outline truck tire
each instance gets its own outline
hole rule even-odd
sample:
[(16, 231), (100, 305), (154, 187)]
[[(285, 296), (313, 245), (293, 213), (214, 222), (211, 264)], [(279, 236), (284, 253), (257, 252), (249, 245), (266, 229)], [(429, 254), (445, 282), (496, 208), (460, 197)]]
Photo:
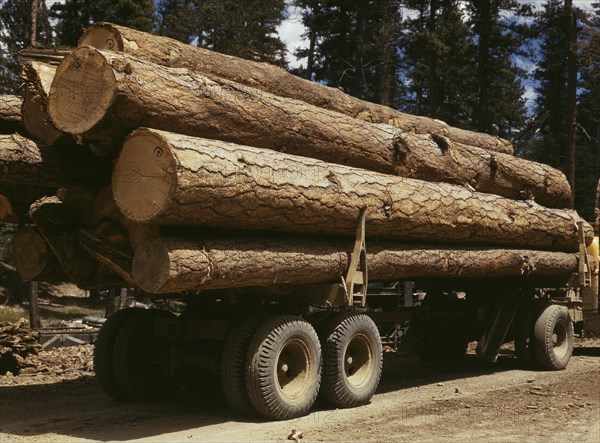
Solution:
[(249, 399), (245, 381), (246, 358), (251, 339), (258, 328), (265, 320), (265, 316), (260, 315), (258, 316), (253, 316), (243, 319), (233, 327), (225, 342), (222, 353), (220, 372), (223, 392), (228, 403), (232, 410), (239, 414), (248, 415), (255, 413), (254, 408)]
[(566, 368), (573, 352), (573, 342), (574, 334), (573, 323), (566, 307), (557, 305), (550, 305), (544, 310), (535, 323), (533, 339), (533, 349), (536, 362), (543, 368), (549, 370), (561, 370)]
[(333, 406), (341, 408), (349, 408), (368, 403), (378, 387), (381, 375), (383, 358), (381, 340), (377, 327), (371, 318), (364, 314), (348, 313), (333, 316), (322, 337), (323, 357), (323, 378), (321, 392), (325, 400)]
[(178, 389), (178, 384), (175, 378), (170, 376), (166, 365), (161, 366), (155, 359), (158, 354), (169, 355), (170, 351), (170, 342), (168, 338), (153, 336), (154, 320), (160, 317), (170, 317), (174, 315), (164, 311), (155, 309), (135, 311), (124, 323), (116, 338), (113, 365), (116, 382), (123, 394), (125, 400), (138, 402), (142, 402), (165, 398), (175, 394)]
[(281, 315), (270, 318), (258, 328), (252, 339), (247, 353), (246, 384), (249, 400), (258, 414), (268, 419), (283, 420), (295, 418), (308, 414), (317, 397), (321, 381), (321, 348), (318, 337), (312, 325), (300, 317), (289, 315)]
[(117, 400), (124, 400), (125, 396), (118, 386), (113, 369), (113, 357), (116, 339), (121, 327), (130, 316), (141, 309), (135, 308), (129, 308), (115, 312), (105, 321), (100, 329), (95, 341), (93, 359), (93, 364), (96, 377), (102, 389), (110, 396)]

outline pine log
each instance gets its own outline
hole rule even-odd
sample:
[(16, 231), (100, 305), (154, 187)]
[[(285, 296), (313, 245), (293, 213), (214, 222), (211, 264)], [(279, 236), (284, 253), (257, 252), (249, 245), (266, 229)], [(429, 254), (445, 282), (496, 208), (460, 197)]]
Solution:
[(116, 287), (123, 284), (123, 280), (115, 274), (103, 273), (97, 262), (79, 245), (79, 227), (73, 215), (57, 197), (51, 197), (38, 200), (31, 207), (29, 215), (57, 258), (62, 267), (73, 283), (83, 289), (90, 289)]
[(16, 134), (10, 135), (0, 135), (0, 183), (21, 183), (40, 187), (55, 188), (77, 184), (85, 184), (91, 186), (98, 186), (106, 183), (110, 173), (111, 166), (110, 161), (99, 159), (91, 153), (74, 145), (50, 147)]
[(51, 65), (58, 66), (65, 57), (73, 51), (73, 48), (55, 48), (33, 47), (29, 47), (21, 50), (19, 54), (20, 63), (23, 64), (33, 61), (39, 62)]
[[(326, 240), (315, 238), (310, 241), (294, 239), (278, 240), (259, 238), (250, 238), (230, 240), (190, 240), (160, 237), (146, 241), (136, 249), (133, 261), (133, 277), (137, 285), (143, 290), (150, 293), (166, 293), (186, 291), (284, 284), (336, 283), (347, 273), (354, 241)], [(367, 247), (367, 259), (370, 281), (391, 281), (399, 279), (444, 278), (469, 278), (523, 276), (525, 282), (528, 276), (555, 277), (572, 274), (577, 268), (577, 254), (569, 253), (514, 249), (441, 248), (433, 246), (424, 246), (389, 244), (385, 246)]]
[(23, 100), (20, 96), (2, 94), (0, 97), (0, 133), (5, 134), (11, 134), (15, 132), (23, 133), (24, 131), (21, 109)]
[(84, 46), (67, 57), (58, 69), (49, 99), (49, 112), (56, 126), (65, 132), (81, 135), (94, 146), (97, 153), (114, 149), (126, 131), (142, 126), (168, 130), (184, 134), (216, 139), (281, 151), (331, 162), (430, 181), (441, 181), (469, 185), (479, 192), (493, 193), (515, 199), (535, 198), (538, 203), (551, 207), (567, 207), (571, 200), (570, 188), (563, 174), (547, 166), (499, 153), (491, 154), (486, 150), (455, 143), (442, 136), (405, 133), (389, 125), (375, 125), (321, 109), (297, 100), (284, 98), (224, 80), (214, 81), (186, 70), (165, 68), (124, 54), (105, 53)]
[(187, 68), (212, 77), (219, 77), (278, 95), (299, 100), (353, 117), (376, 123), (390, 123), (405, 131), (420, 134), (435, 134), (448, 137), (454, 142), (481, 147), (488, 150), (513, 154), (514, 150), (510, 142), (498, 137), (452, 127), (439, 120), (402, 113), (388, 107), (371, 103), (349, 96), (337, 88), (329, 87), (297, 77), (276, 66), (237, 58), (182, 43), (175, 40), (146, 33), (110, 23), (98, 23), (86, 31), (79, 41), (78, 46), (92, 46), (105, 51), (120, 51), (168, 67)]
[(45, 240), (36, 228), (31, 227), (29, 228), (22, 228), (17, 231), (13, 239), (13, 258), (16, 270), (24, 280), (49, 282), (56, 283), (70, 281), (69, 277), (65, 273), (60, 265), (56, 256), (52, 253)]
[(32, 137), (49, 145), (53, 145), (63, 138), (67, 141), (72, 141), (72, 137), (68, 136), (54, 126), (47, 111), (47, 99), (51, 84), (56, 71), (56, 66), (34, 61), (23, 64), (21, 75), (24, 81), (25, 93), (22, 109), (23, 119), (23, 123), (28, 132)]
[[(356, 228), (356, 217), (362, 207), (367, 207), (367, 235), (402, 240), (466, 244), (497, 245), (566, 251), (578, 251), (576, 222), (581, 218), (573, 211), (546, 208), (531, 202), (520, 202), (488, 194), (476, 193), (464, 188), (442, 183), (433, 183), (387, 175), (266, 150), (149, 129), (141, 129), (128, 136), (113, 171), (113, 191), (116, 203), (127, 218), (140, 223), (195, 225), (224, 228), (261, 229), (353, 236)], [(590, 225), (584, 224), (586, 240), (591, 242), (593, 236)]]

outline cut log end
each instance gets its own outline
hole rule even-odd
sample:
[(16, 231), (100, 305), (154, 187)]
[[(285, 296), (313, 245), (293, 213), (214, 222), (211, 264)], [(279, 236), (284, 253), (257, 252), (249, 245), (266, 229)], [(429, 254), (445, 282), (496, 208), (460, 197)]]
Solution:
[(173, 196), (177, 185), (177, 178), (175, 172), (176, 161), (172, 153), (172, 148), (166, 140), (155, 132), (140, 129), (136, 131), (126, 140), (114, 170), (113, 179), (113, 192), (116, 203), (127, 218), (137, 222), (145, 222), (154, 218), (165, 210)]
[(88, 47), (83, 47), (78, 49), (64, 59), (58, 68), (51, 87), (48, 102), (48, 111), (54, 123), (58, 129), (71, 134), (81, 134), (89, 130), (103, 118), (107, 110), (114, 100), (116, 93), (116, 79), (112, 68), (107, 60), (98, 50)]
[(51, 253), (48, 248), (46, 242), (40, 233), (35, 228), (25, 228), (17, 231), (13, 241), (13, 256), (15, 267), (22, 278), (26, 280), (34, 280), (41, 275), (48, 264), (49, 257)]
[(104, 50), (118, 52), (123, 50), (123, 39), (120, 32), (113, 26), (109, 23), (99, 23), (94, 26), (87, 29), (81, 37), (78, 43), (78, 47), (86, 46), (90, 46)]
[(171, 259), (168, 248), (159, 242), (148, 240), (139, 245), (135, 252), (132, 267), (132, 274), (135, 282), (141, 289), (149, 293), (169, 292), (164, 288), (165, 284), (170, 278)]

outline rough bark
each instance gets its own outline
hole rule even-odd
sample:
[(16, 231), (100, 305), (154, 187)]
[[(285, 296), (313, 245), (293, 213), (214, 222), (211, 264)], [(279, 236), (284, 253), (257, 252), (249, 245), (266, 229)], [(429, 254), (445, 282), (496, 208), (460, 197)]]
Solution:
[(73, 282), (83, 289), (91, 289), (118, 286), (122, 284), (123, 280), (115, 274), (105, 274), (97, 263), (79, 244), (79, 228), (72, 215), (57, 197), (42, 198), (34, 203), (30, 210), (30, 216), (55, 255), (65, 272)]
[(56, 256), (52, 253), (45, 240), (36, 228), (22, 228), (17, 231), (13, 240), (13, 258), (16, 269), (24, 280), (30, 280), (50, 282), (64, 282), (70, 280), (60, 265)]
[(109, 161), (99, 159), (88, 151), (74, 145), (50, 147), (33, 141), (18, 134), (0, 135), (0, 184), (19, 183), (42, 187), (55, 188), (77, 184), (85, 184), (91, 186), (97, 186), (106, 182), (109, 175), (111, 166)]
[(120, 51), (169, 67), (184, 67), (214, 77), (219, 77), (230, 80), (281, 96), (301, 100), (316, 106), (345, 114), (349, 116), (377, 123), (387, 123), (393, 120), (393, 124), (404, 130), (421, 134), (434, 134), (446, 136), (455, 142), (478, 146), (484, 149), (512, 154), (514, 150), (510, 142), (487, 134), (483, 134), (452, 127), (439, 120), (405, 114), (388, 107), (371, 103), (349, 96), (338, 89), (329, 87), (294, 76), (275, 66), (241, 59), (189, 45), (164, 37), (160, 37), (109, 23), (99, 23), (85, 31), (79, 42), (79, 47), (89, 45), (107, 51)]
[[(336, 283), (347, 273), (353, 246), (353, 240), (285, 239), (247, 238), (231, 240), (206, 239), (200, 240), (189, 240), (161, 237), (144, 242), (136, 249), (133, 261), (133, 276), (136, 284), (145, 291), (151, 293), (163, 293), (211, 289), (292, 284)], [(554, 277), (568, 275), (577, 269), (577, 254), (533, 250), (505, 249), (441, 248), (434, 246), (388, 244), (384, 246), (367, 247), (367, 260), (370, 281), (430, 278), (468, 278), (521, 276), (525, 282), (528, 276)]]
[[(210, 227), (290, 231), (354, 236), (357, 215), (362, 207), (367, 207), (367, 232), (369, 236), (403, 240), (465, 244), (496, 245), (570, 251), (578, 250), (576, 224), (580, 217), (573, 211), (546, 208), (531, 202), (519, 202), (488, 194), (478, 193), (453, 185), (402, 178), (280, 153), (149, 129), (140, 129), (132, 134), (125, 143), (113, 172), (113, 191), (117, 204), (125, 216), (132, 220), (143, 223), (195, 225)], [(592, 228), (585, 223), (586, 241), (591, 242)]]
[(217, 82), (187, 71), (165, 68), (121, 54), (102, 53), (90, 48), (80, 48), (59, 67), (50, 97), (49, 110), (54, 122), (64, 131), (82, 135), (100, 151), (118, 146), (120, 139), (126, 131), (142, 126), (166, 129), (179, 133), (216, 139), (281, 151), (331, 162), (426, 180), (468, 184), (480, 192), (493, 193), (515, 199), (535, 198), (539, 203), (551, 207), (565, 207), (571, 202), (570, 189), (563, 175), (550, 167), (510, 156), (452, 142), (446, 137), (405, 133), (388, 125), (373, 125), (318, 108), (300, 101), (280, 97), (224, 80)]
[(24, 81), (24, 88), (25, 94), (22, 107), (23, 123), (28, 132), (32, 137), (49, 145), (53, 145), (64, 137), (71, 142), (73, 137), (68, 136), (63, 132), (58, 130), (53, 124), (47, 111), (47, 99), (51, 84), (56, 71), (56, 66), (45, 64), (40, 62), (32, 61), (23, 65), (21, 75)]
[(0, 95), (0, 133), (9, 134), (16, 132), (24, 132), (23, 121), (21, 111), (21, 107), (23, 100), (21, 97), (13, 95)]

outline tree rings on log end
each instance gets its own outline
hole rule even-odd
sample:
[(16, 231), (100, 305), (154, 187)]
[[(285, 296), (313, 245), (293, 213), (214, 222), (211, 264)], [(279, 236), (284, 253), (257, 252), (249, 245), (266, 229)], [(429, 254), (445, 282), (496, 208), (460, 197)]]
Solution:
[(121, 33), (113, 26), (109, 23), (97, 23), (92, 27), (88, 28), (81, 37), (78, 42), (78, 47), (91, 46), (103, 50), (115, 52), (122, 52), (124, 49), (123, 39)]
[(176, 161), (172, 154), (170, 144), (160, 135), (145, 129), (139, 129), (130, 135), (125, 142), (116, 164), (113, 175), (113, 195), (118, 206), (125, 216), (131, 220), (138, 222), (143, 222), (151, 220), (164, 211), (173, 197), (177, 186)]
[(56, 127), (65, 132), (72, 134), (81, 134), (89, 130), (101, 120), (112, 103), (116, 94), (116, 80), (112, 68), (107, 60), (98, 50), (88, 47), (83, 47), (76, 50), (65, 58), (58, 67), (50, 91), (48, 102), (48, 112)]

